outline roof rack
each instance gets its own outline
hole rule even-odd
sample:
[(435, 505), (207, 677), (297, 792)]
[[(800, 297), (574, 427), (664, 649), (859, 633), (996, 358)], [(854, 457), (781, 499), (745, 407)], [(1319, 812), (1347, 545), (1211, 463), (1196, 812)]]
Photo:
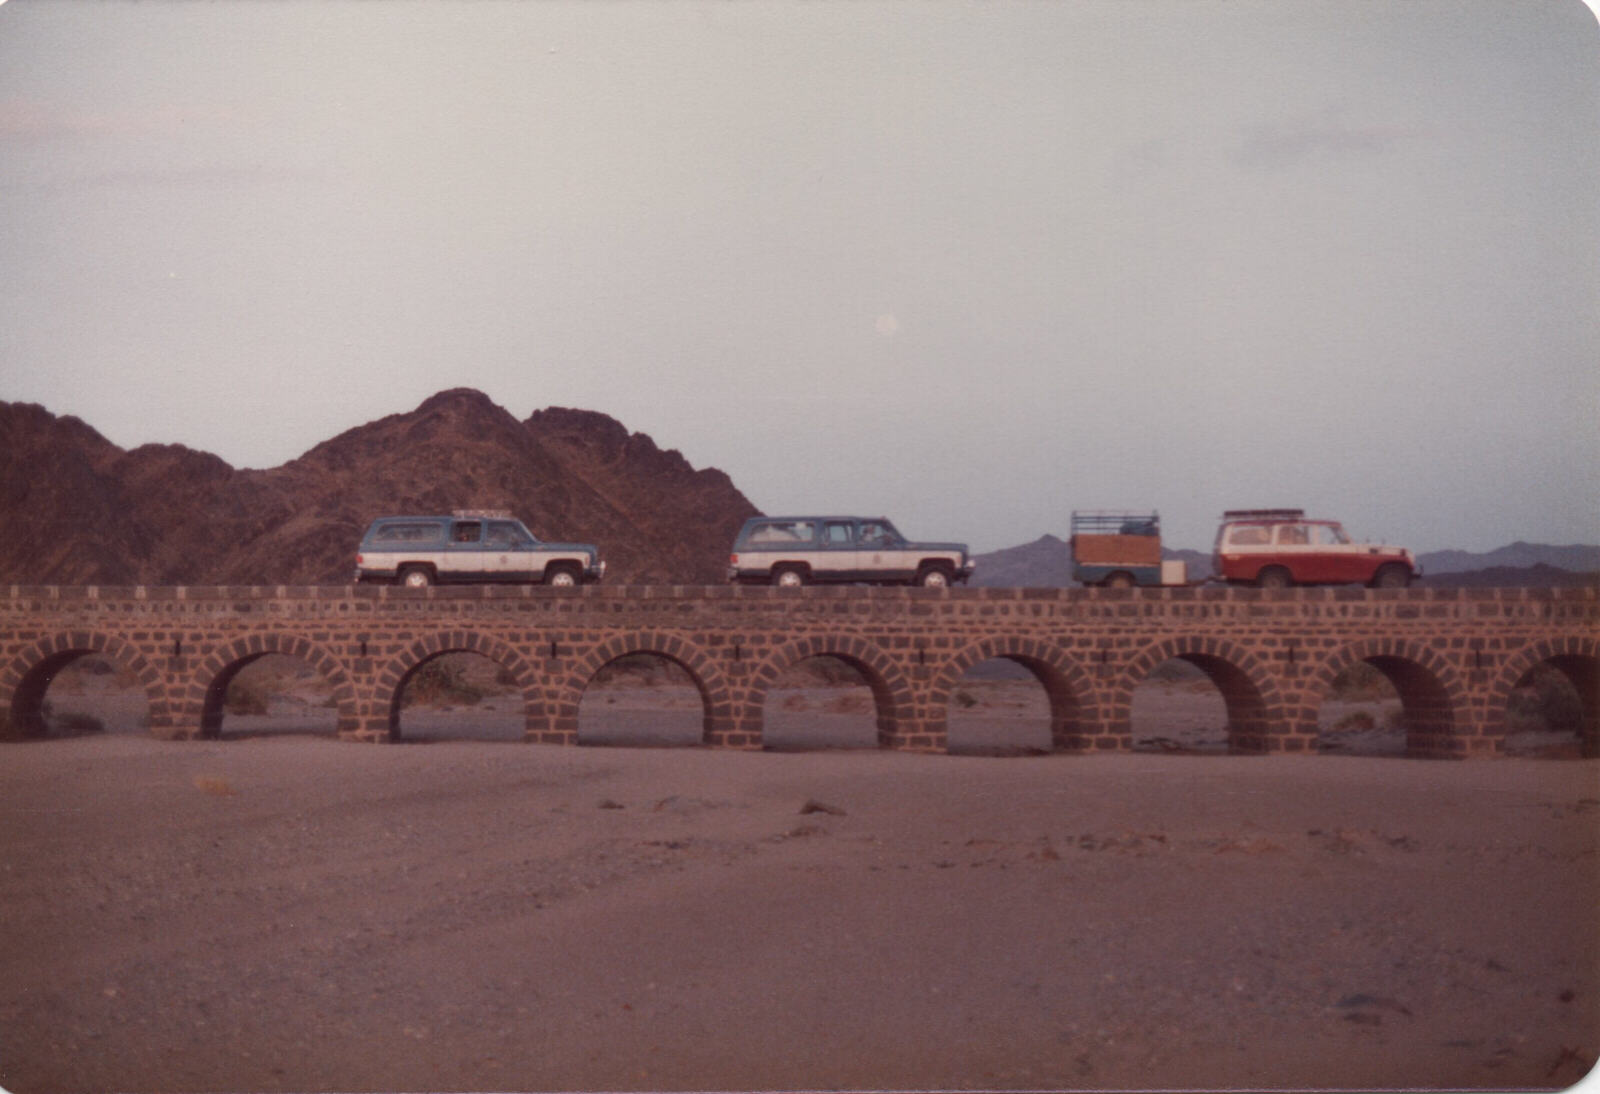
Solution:
[(1098, 534), (1124, 534), (1157, 535), (1159, 531), (1159, 515), (1157, 511), (1145, 510), (1084, 509), (1071, 511), (1071, 525), (1073, 533)]
[(1286, 509), (1251, 509), (1229, 510), (1224, 511), (1222, 520), (1303, 520), (1306, 512), (1302, 509)]
[(458, 509), (452, 511), (452, 517), (456, 519), (512, 519), (513, 515), (509, 509)]

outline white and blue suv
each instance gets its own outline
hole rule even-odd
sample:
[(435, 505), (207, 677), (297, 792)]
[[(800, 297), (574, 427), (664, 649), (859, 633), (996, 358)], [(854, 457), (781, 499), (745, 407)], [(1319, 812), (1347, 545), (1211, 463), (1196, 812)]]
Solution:
[(755, 517), (746, 521), (734, 543), (727, 572), (729, 582), (799, 586), (816, 583), (912, 584), (929, 587), (943, 587), (968, 580), (976, 566), (964, 543), (909, 543), (887, 519), (855, 517)]
[(595, 545), (541, 542), (508, 512), (496, 510), (458, 510), (450, 516), (393, 516), (374, 519), (362, 540), (356, 558), (356, 581), (389, 583), (420, 588), (437, 583), (538, 583), (560, 587), (600, 581), (606, 568)]

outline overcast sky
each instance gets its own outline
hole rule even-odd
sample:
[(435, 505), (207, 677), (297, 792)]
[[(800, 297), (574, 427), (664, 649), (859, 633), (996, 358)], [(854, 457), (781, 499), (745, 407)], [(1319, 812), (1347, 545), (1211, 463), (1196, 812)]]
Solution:
[(519, 418), (550, 404), (597, 409), (731, 478), (762, 511), (886, 513), (910, 534), (998, 549), (1065, 532), (1074, 507), (1159, 508), (1170, 544), (1208, 548), (1222, 508), (1295, 505), (1343, 520), (1353, 535), (1431, 549), (1600, 540), (1600, 27), (1579, 0), (1039, 0), (1029, 3), (332, 1), (212, 2), (11, 2), (0, 6), (0, 394), (80, 417), (120, 446), (178, 441), (244, 467), (276, 467), (331, 436), (455, 386), (477, 387)]

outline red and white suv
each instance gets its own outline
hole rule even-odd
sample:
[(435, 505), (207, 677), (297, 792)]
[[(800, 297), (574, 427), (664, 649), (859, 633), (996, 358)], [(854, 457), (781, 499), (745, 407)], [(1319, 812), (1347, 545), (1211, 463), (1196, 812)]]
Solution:
[(1358, 583), (1380, 588), (1403, 588), (1422, 572), (1411, 551), (1400, 547), (1352, 543), (1338, 521), (1308, 520), (1300, 509), (1226, 510), (1217, 534), (1213, 560), (1215, 576), (1228, 582), (1275, 588), (1303, 585)]

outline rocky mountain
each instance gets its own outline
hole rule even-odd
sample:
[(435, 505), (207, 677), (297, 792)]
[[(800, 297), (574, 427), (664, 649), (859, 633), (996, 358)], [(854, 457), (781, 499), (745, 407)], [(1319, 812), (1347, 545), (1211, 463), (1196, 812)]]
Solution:
[[(1423, 568), (1422, 585), (1440, 587), (1481, 586), (1527, 587), (1556, 587), (1600, 583), (1600, 546), (1548, 546), (1521, 542), (1489, 552), (1448, 551), (1424, 553), (1417, 558)], [(1048, 534), (1028, 544), (976, 555), (978, 565), (971, 584), (983, 586), (1063, 587), (1073, 585), (1070, 543)], [(1162, 548), (1163, 558), (1185, 560), (1189, 581), (1200, 581), (1212, 573), (1211, 554), (1195, 550)]]
[(728, 547), (744, 519), (758, 512), (720, 470), (693, 468), (681, 455), (597, 412), (549, 408), (520, 421), (479, 392), (456, 388), (433, 396), (414, 410), (356, 427), (271, 470), (236, 470), (215, 456), (174, 445), (145, 445), (126, 452), (74, 417), (57, 417), (38, 405), (0, 403), (0, 525), (0, 582), (24, 584), (343, 584), (350, 579), (357, 542), (372, 517), (397, 513), (442, 513), (457, 508), (508, 508), (542, 539), (597, 543), (608, 563), (607, 583), (720, 583)]
[(1544, 567), (1577, 572), (1600, 571), (1600, 546), (1576, 545), (1556, 546), (1519, 542), (1484, 553), (1449, 550), (1423, 553), (1418, 559), (1427, 575), (1502, 569), (1517, 570)]

